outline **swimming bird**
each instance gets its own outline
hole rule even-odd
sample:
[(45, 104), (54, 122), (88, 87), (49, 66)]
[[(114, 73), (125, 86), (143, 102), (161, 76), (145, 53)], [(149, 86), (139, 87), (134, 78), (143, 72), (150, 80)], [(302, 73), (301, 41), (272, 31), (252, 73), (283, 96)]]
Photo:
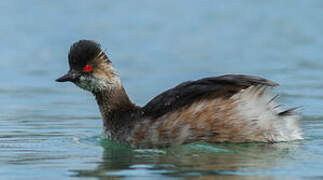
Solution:
[(283, 110), (277, 102), (277, 97), (271, 93), (271, 88), (279, 84), (260, 77), (246, 75), (232, 74), (215, 77), (209, 77), (193, 81), (184, 82), (158, 95), (142, 107), (135, 105), (128, 96), (122, 84), (119, 76), (114, 69), (110, 60), (97, 42), (89, 40), (79, 40), (72, 45), (68, 54), (69, 72), (55, 81), (62, 82), (70, 81), (81, 88), (90, 92), (95, 96), (103, 121), (103, 132), (109, 139), (137, 148), (163, 148), (195, 142), (206, 142), (210, 143), (225, 142), (235, 143), (258, 142), (270, 143), (303, 139), (301, 129), (298, 122), (299, 116), (295, 108)]

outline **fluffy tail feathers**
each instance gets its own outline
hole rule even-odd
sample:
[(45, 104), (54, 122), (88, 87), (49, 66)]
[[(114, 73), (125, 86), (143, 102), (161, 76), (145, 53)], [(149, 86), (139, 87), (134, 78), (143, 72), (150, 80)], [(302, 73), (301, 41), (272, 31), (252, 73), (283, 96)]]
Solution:
[(231, 98), (235, 101), (236, 107), (236, 111), (243, 122), (249, 124), (245, 132), (250, 134), (247, 135), (253, 137), (257, 135), (261, 137), (260, 141), (269, 142), (275, 142), (286, 141), (299, 140), (303, 139), (301, 129), (298, 122), (300, 118), (299, 113), (296, 111), (300, 108), (293, 108), (286, 110), (282, 110), (281, 105), (277, 105), (277, 96), (273, 96), (269, 90), (270, 88), (266, 86), (251, 86), (235, 95)]

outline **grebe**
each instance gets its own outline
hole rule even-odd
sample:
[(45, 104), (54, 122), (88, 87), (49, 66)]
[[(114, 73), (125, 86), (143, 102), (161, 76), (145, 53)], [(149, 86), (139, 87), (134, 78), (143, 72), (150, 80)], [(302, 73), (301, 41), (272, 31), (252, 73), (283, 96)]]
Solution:
[(70, 69), (67, 74), (57, 79), (58, 82), (71, 81), (79, 87), (91, 92), (96, 98), (103, 120), (104, 134), (110, 139), (137, 148), (163, 148), (181, 144), (203, 141), (208, 143), (227, 142), (235, 143), (254, 142), (277, 142), (303, 139), (301, 129), (298, 124), (299, 116), (295, 109), (282, 110), (276, 102), (276, 96), (272, 96), (269, 92), (270, 87), (278, 86), (277, 83), (259, 77), (243, 75), (225, 75), (217, 77), (210, 77), (194, 81), (188, 81), (180, 84), (160, 94), (142, 107), (137, 106), (131, 102), (124, 89), (118, 75), (112, 66), (111, 62), (98, 43), (88, 40), (80, 40), (71, 46), (68, 56)]

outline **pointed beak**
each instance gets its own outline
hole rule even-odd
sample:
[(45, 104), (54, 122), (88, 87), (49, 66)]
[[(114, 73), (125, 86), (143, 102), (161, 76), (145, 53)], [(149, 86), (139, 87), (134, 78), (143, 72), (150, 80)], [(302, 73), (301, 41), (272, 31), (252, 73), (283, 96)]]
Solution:
[(73, 82), (79, 78), (80, 76), (81, 75), (77, 73), (72, 71), (69, 71), (68, 73), (57, 79), (55, 80), (58, 82), (66, 82), (68, 81)]

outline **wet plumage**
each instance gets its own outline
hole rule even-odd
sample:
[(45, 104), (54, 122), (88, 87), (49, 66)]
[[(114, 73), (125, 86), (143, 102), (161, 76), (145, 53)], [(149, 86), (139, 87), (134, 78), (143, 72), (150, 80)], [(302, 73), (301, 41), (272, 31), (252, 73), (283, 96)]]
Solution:
[[(69, 55), (70, 72), (57, 80), (58, 82), (71, 81), (80, 87), (91, 92), (96, 97), (103, 120), (104, 132), (110, 139), (135, 147), (144, 148), (159, 148), (194, 142), (203, 141), (212, 143), (221, 142), (232, 142), (236, 143), (251, 142), (276, 142), (302, 139), (302, 133), (297, 121), (299, 117), (295, 109), (282, 110), (276, 102), (276, 96), (272, 95), (270, 89), (278, 84), (259, 77), (242, 75), (227, 75), (215, 77), (210, 77), (194, 81), (185, 82), (158, 95), (142, 107), (137, 106), (131, 102), (124, 89), (118, 75), (114, 70), (110, 61), (97, 43), (86, 40), (81, 40), (72, 45)], [(82, 72), (82, 67), (86, 65), (92, 68), (92, 72)]]

